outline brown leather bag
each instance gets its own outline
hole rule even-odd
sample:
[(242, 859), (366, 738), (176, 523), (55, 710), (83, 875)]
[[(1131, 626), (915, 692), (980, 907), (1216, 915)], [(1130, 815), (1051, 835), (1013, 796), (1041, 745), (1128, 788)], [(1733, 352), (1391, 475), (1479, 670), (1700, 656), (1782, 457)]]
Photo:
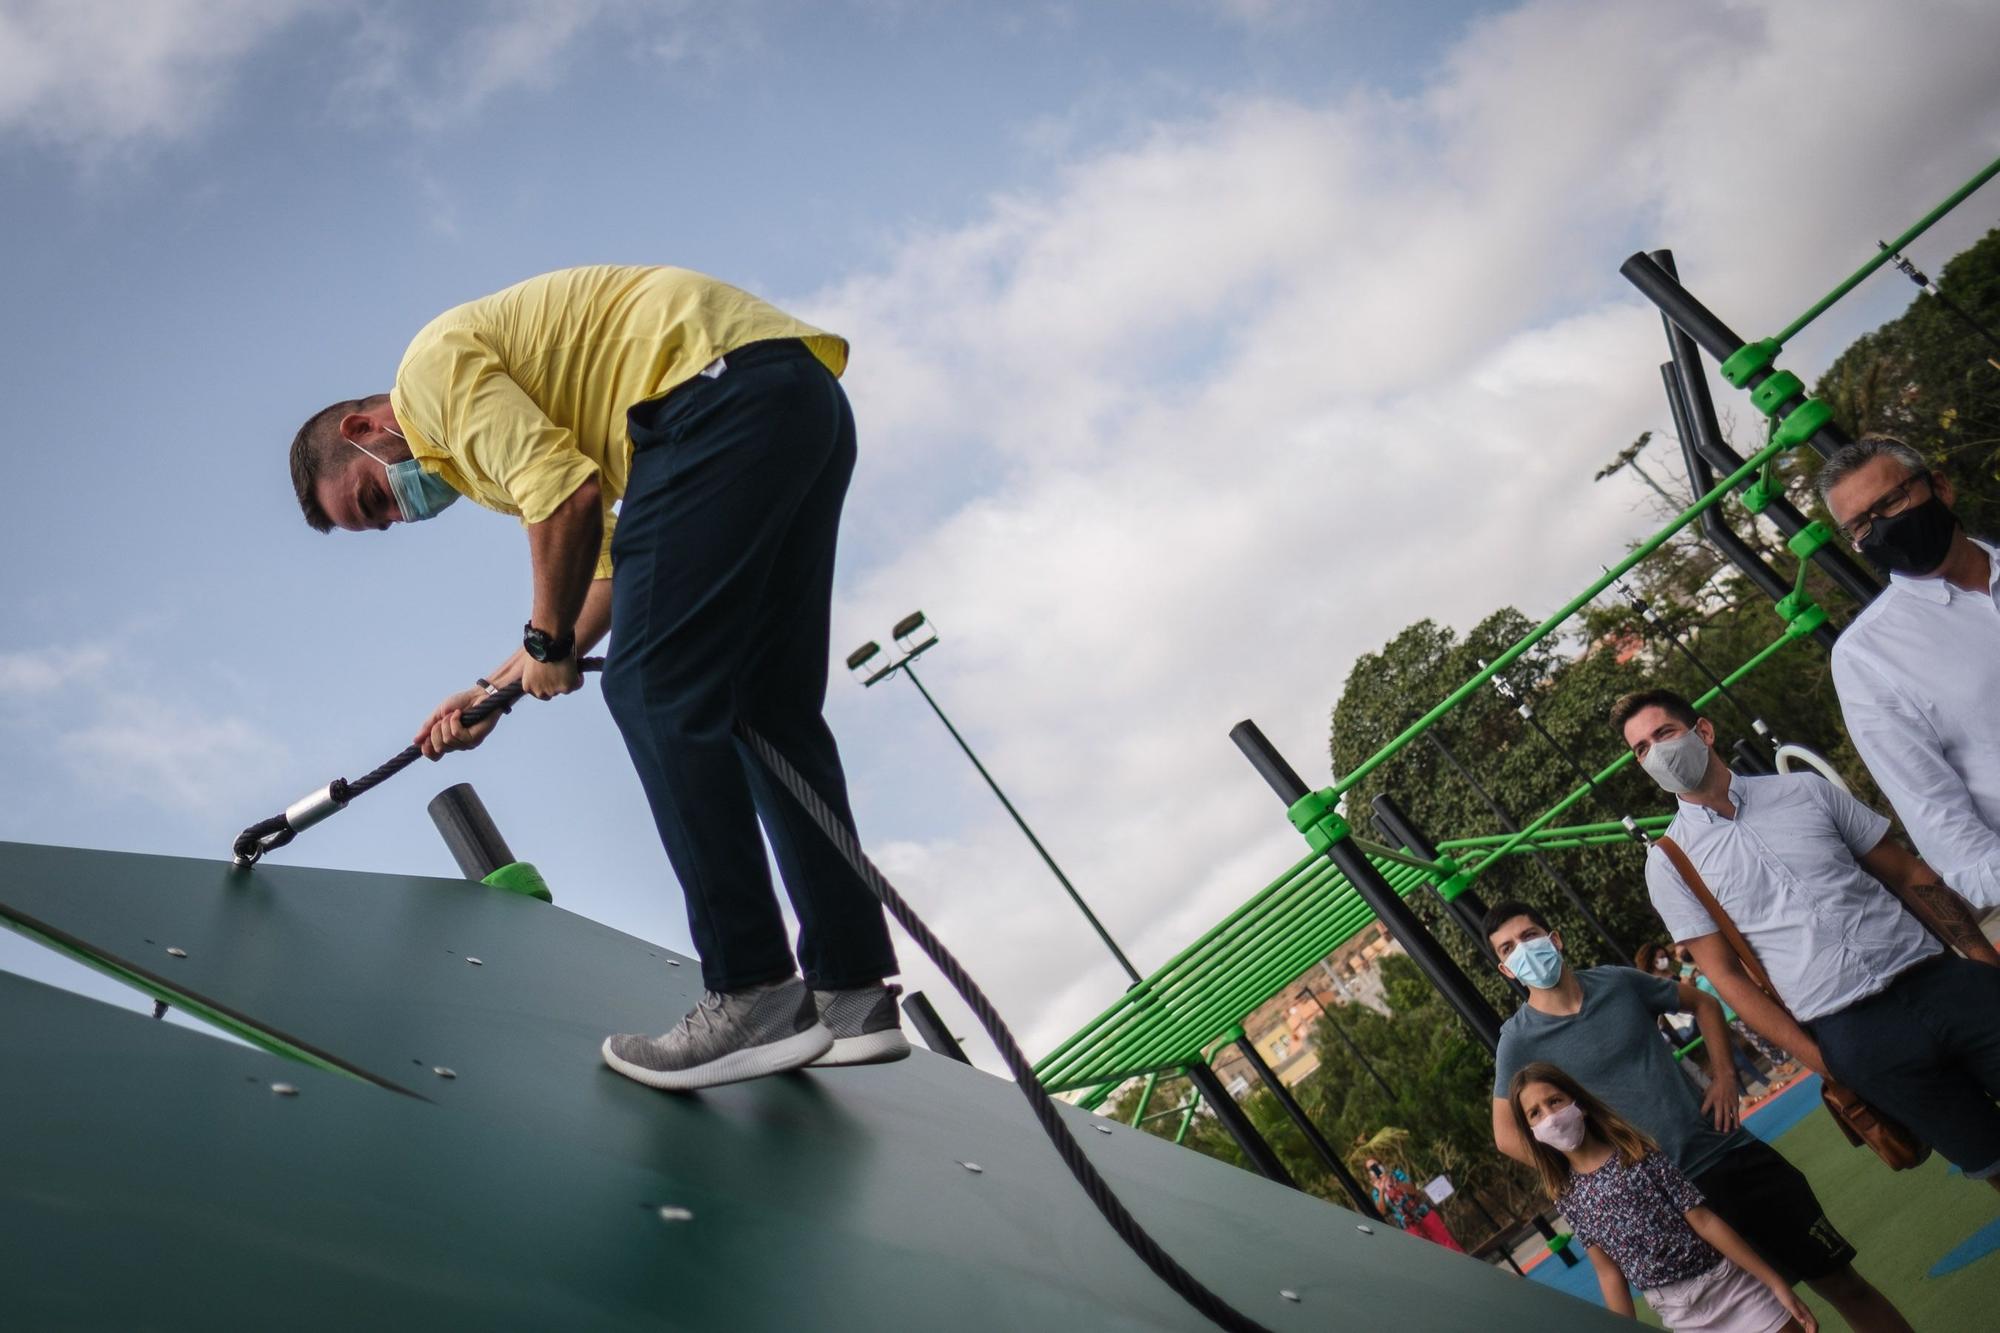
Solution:
[[(1829, 1078), (1822, 1078), (1822, 1096), (1824, 1104), (1853, 1146), (1868, 1145), (1887, 1166), (1900, 1172), (1921, 1165), (1930, 1155), (1932, 1149), (1899, 1123), (1871, 1106), (1854, 1090)], [(1755, 985), (1790, 1016), (1753, 949), (1710, 890), (1684, 851), (1665, 835), (1656, 839), (1656, 844), (1668, 857), (1689, 889), (1704, 906)]]

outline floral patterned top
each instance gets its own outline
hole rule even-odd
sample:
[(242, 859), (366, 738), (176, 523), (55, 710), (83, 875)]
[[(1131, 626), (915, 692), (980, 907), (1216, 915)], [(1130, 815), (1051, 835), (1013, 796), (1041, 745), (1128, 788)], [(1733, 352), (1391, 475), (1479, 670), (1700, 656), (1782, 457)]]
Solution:
[(1704, 1273), (1721, 1262), (1723, 1256), (1695, 1232), (1683, 1214), (1705, 1202), (1702, 1193), (1658, 1150), (1648, 1152), (1636, 1165), (1625, 1165), (1615, 1150), (1603, 1166), (1587, 1173), (1573, 1173), (1555, 1203), (1571, 1224), (1578, 1239), (1605, 1252), (1635, 1288), (1651, 1290)]

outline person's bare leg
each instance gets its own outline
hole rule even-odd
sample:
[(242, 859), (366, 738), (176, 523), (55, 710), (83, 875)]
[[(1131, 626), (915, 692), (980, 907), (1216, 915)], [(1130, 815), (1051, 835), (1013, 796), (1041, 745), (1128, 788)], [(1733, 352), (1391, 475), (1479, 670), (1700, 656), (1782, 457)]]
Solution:
[(1809, 1281), (1806, 1285), (1835, 1309), (1856, 1333), (1914, 1333), (1912, 1327), (1891, 1302), (1852, 1266), (1848, 1265), (1834, 1273)]

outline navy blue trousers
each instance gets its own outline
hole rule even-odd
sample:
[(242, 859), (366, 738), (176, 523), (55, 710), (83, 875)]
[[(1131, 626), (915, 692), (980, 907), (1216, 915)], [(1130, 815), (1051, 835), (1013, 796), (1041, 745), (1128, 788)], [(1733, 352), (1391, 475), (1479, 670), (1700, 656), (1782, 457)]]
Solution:
[(760, 815), (800, 926), (797, 961), (814, 986), (842, 989), (874, 982), (898, 971), (884, 916), (877, 902), (808, 817), (731, 733), (737, 717), (772, 741), (843, 819), (853, 822), (838, 750), (822, 715), (827, 681), (830, 607), (838, 523), (857, 448), (852, 413), (838, 381), (796, 340), (739, 348), (717, 379), (697, 378), (627, 416), (635, 452), (615, 534), (611, 652), (601, 687), (636, 768), (684, 898), (708, 989), (725, 991), (789, 976), (796, 970), (757, 827)]

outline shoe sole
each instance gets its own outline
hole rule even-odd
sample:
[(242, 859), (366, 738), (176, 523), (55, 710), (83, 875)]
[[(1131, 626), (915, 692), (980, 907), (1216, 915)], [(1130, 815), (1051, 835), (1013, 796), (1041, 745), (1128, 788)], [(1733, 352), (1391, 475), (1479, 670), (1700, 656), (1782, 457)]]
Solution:
[(663, 1071), (647, 1068), (622, 1059), (612, 1051), (608, 1037), (600, 1050), (608, 1067), (640, 1083), (664, 1091), (690, 1091), (753, 1079), (807, 1066), (833, 1048), (833, 1034), (822, 1024), (818, 1024), (778, 1041), (734, 1050), (700, 1065), (678, 1070)]
[(893, 1028), (849, 1038), (835, 1038), (828, 1052), (812, 1062), (812, 1067), (835, 1067), (888, 1063), (908, 1058), (912, 1048), (901, 1030)]

